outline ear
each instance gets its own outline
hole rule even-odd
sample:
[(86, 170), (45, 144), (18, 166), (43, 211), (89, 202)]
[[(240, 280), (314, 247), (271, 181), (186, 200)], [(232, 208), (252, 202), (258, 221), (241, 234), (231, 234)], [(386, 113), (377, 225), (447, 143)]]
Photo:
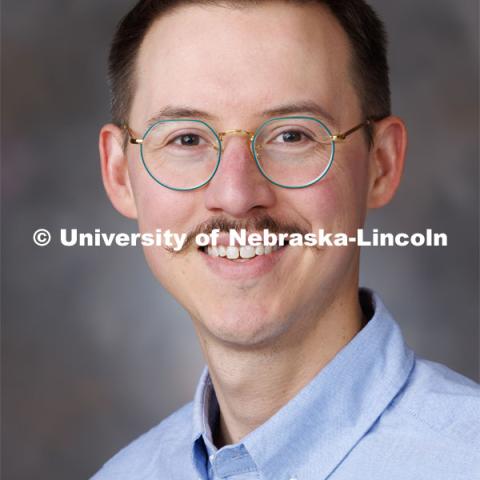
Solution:
[(123, 147), (124, 141), (124, 133), (119, 127), (113, 124), (106, 124), (101, 130), (99, 136), (99, 149), (100, 153), (102, 177), (105, 190), (112, 204), (120, 213), (129, 218), (137, 218), (136, 204), (131, 185), (126, 152)]
[(374, 141), (370, 154), (370, 182), (368, 198), (368, 208), (378, 208), (387, 204), (393, 197), (399, 185), (403, 171), (407, 144), (407, 132), (404, 122), (399, 118), (394, 116), (390, 116), (375, 123)]

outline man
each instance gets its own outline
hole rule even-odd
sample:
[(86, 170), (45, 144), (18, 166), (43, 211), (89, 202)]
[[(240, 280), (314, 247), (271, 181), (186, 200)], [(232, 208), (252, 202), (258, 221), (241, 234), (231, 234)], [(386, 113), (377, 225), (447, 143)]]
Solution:
[[(403, 167), (407, 140), (404, 122), (391, 114), (384, 31), (380, 21), (364, 0), (326, 1), (142, 1), (125, 17), (116, 34), (110, 56), (114, 122), (103, 127), (100, 136), (102, 175), (109, 198), (122, 215), (137, 219), (141, 233), (159, 229), (188, 233), (188, 241), (180, 253), (161, 247), (145, 247), (145, 257), (155, 276), (189, 312), (208, 366), (200, 380), (194, 400), (127, 447), (104, 466), (94, 479), (232, 479), (304, 480), (337, 479), (480, 479), (480, 391), (474, 383), (440, 365), (417, 359), (404, 343), (400, 331), (376, 294), (359, 288), (359, 249), (355, 244), (342, 247), (227, 247), (227, 231), (307, 233), (322, 230), (353, 235), (363, 225), (367, 210), (387, 204), (397, 190)], [(219, 245), (200, 248), (193, 240), (196, 233), (208, 233), (220, 229)]]

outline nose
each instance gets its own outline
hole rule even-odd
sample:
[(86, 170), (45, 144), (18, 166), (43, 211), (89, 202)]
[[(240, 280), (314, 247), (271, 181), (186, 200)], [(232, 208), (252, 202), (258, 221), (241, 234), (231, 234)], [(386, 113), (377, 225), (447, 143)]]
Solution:
[(245, 217), (255, 211), (272, 207), (275, 202), (275, 187), (262, 175), (255, 162), (250, 147), (250, 142), (247, 137), (231, 136), (223, 140), (223, 151), (218, 170), (207, 186), (205, 193), (205, 207), (210, 210), (224, 213), (237, 218)]

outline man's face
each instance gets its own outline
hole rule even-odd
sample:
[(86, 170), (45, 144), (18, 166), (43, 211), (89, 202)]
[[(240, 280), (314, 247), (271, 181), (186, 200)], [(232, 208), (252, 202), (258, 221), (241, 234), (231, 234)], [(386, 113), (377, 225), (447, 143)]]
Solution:
[[(136, 135), (144, 133), (149, 119), (166, 107), (180, 107), (208, 112), (210, 125), (218, 132), (233, 129), (255, 130), (269, 117), (262, 113), (293, 104), (316, 103), (332, 117), (333, 123), (310, 111), (299, 111), (294, 113), (315, 116), (326, 123), (334, 133), (346, 130), (363, 121), (350, 69), (350, 51), (347, 36), (330, 13), (319, 5), (299, 6), (273, 2), (241, 9), (207, 6), (182, 7), (159, 19), (146, 35), (138, 57), (136, 89), (129, 122)], [(147, 261), (156, 277), (190, 313), (197, 329), (204, 337), (242, 346), (267, 344), (311, 326), (341, 295), (356, 289), (358, 270), (358, 250), (350, 247), (319, 249), (287, 246), (268, 255), (237, 261), (211, 257), (193, 244), (185, 253), (173, 254), (160, 247), (145, 249)], [(368, 149), (364, 135), (359, 132), (352, 135), (345, 144), (338, 145), (333, 165), (325, 178), (309, 188), (290, 190), (273, 185), (262, 176), (255, 163), (245, 137), (227, 136), (224, 141), (225, 150), (215, 177), (203, 188), (186, 192), (169, 190), (154, 182), (143, 167), (138, 146), (128, 146), (129, 170), (141, 232), (153, 232), (157, 229), (188, 233), (201, 224), (220, 217), (240, 224), (266, 215), (283, 224), (296, 224), (306, 231), (353, 232), (363, 224), (368, 192)]]

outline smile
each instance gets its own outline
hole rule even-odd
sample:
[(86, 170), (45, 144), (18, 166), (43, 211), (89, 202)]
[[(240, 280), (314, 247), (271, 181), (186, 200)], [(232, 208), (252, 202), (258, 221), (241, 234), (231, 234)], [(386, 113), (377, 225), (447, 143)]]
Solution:
[(220, 257), (235, 261), (239, 259), (248, 260), (260, 256), (269, 255), (283, 247), (275, 246), (240, 246), (242, 247), (234, 246), (225, 246), (221, 245), (216, 247), (210, 246), (203, 249), (204, 253), (206, 249), (207, 255), (211, 257)]
[(224, 280), (233, 281), (248, 281), (260, 278), (272, 271), (290, 249), (288, 245), (282, 246), (238, 246), (231, 246), (223, 245), (199, 247), (197, 251), (199, 252), (208, 271)]

